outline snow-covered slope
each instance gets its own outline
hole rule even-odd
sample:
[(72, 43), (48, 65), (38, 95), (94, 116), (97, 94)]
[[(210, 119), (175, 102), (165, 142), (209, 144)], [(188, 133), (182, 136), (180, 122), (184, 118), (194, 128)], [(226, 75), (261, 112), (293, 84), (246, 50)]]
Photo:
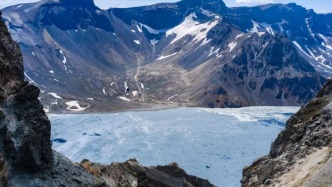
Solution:
[(80, 161), (85, 158), (89, 158), (95, 162), (108, 163), (115, 161), (125, 161), (130, 158), (137, 158), (142, 164), (147, 165), (167, 164), (171, 162), (176, 162), (190, 174), (194, 174), (207, 179), (218, 186), (238, 187), (240, 183), (243, 167), (249, 164), (258, 157), (267, 154), (272, 141), (276, 138), (277, 134), (284, 128), (285, 121), (299, 109), (296, 107), (248, 107), (250, 108), (226, 109), (182, 108), (169, 110), (138, 112), (129, 112), (109, 114), (59, 115), (51, 115), (53, 148), (74, 161)]

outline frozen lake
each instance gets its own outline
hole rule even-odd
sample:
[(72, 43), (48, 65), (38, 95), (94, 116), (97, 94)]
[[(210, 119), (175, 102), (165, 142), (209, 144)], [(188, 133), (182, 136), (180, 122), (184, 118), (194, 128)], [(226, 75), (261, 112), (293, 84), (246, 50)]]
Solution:
[(207, 179), (216, 186), (239, 187), (243, 167), (252, 163), (252, 161), (264, 155), (268, 154), (271, 144), (278, 134), (284, 127), (286, 120), (300, 108), (296, 107), (246, 107), (248, 108), (229, 109), (182, 108), (158, 111), (128, 112), (105, 114), (75, 114), (51, 115), (53, 148), (73, 161), (78, 162), (85, 158), (95, 162), (106, 164), (113, 162), (123, 162), (131, 158), (137, 158), (140, 163), (146, 166), (165, 165), (175, 161), (190, 174)]

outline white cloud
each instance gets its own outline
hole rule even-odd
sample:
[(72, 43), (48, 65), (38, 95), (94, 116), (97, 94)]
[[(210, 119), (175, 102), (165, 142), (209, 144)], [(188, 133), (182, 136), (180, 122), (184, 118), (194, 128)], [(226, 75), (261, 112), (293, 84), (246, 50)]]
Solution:
[(236, 0), (235, 3), (240, 4), (253, 4), (251, 5), (256, 4), (263, 4), (272, 3), (275, 1), (271, 0)]

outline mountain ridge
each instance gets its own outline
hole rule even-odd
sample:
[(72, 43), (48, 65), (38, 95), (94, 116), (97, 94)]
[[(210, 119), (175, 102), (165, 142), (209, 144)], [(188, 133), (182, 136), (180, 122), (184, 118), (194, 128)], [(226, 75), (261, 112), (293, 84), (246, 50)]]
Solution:
[[(315, 44), (303, 50), (304, 44), (295, 41), (281, 42), (290, 38), (285, 35), (288, 23), (270, 24), (254, 21), (249, 17), (243, 20), (248, 24), (236, 21), (240, 17), (249, 13), (253, 8), (243, 8), (242, 13), (227, 7), (222, 1), (212, 1), (196, 1), (160, 4), (126, 9), (113, 8), (108, 10), (91, 9), (77, 4), (67, 7), (55, 2), (46, 4), (15, 6), (4, 9), (4, 19), (8, 25), (13, 36), (19, 43), (25, 58), (26, 76), (42, 87), (42, 99), (49, 111), (94, 111), (98, 108), (105, 111), (134, 106), (150, 106), (158, 103), (175, 105), (211, 107), (231, 107), (261, 105), (302, 105), (315, 95), (326, 80), (320, 74), (328, 75), (329, 71), (327, 52), (317, 57), (317, 53), (322, 45), (329, 46), (329, 38), (317, 48)], [(264, 17), (262, 11), (255, 11), (259, 17)], [(79, 107), (70, 105), (73, 101), (78, 102)], [(320, 71), (312, 71), (311, 64)], [(272, 57), (274, 52), (278, 53), (278, 58)], [(295, 32), (298, 28), (288, 27)], [(271, 93), (274, 97), (265, 97)], [(309, 31), (305, 33), (312, 38)], [(284, 32), (276, 32), (282, 28)], [(309, 86), (303, 83), (309, 81)], [(53, 97), (55, 92), (59, 97)], [(269, 81), (273, 76), (275, 80)]]

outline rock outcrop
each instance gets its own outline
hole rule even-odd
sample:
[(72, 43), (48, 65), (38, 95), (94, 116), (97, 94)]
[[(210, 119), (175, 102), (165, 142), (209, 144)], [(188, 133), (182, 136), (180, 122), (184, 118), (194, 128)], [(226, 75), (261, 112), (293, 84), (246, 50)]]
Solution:
[(91, 167), (85, 162), (80, 165), (72, 162), (60, 154), (52, 150), (52, 144), (50, 140), (51, 126), (50, 122), (43, 109), (43, 106), (39, 99), (40, 92), (39, 88), (24, 81), (23, 61), (19, 46), (12, 39), (4, 23), (0, 19), (0, 130), (0, 187), (4, 186), (26, 187), (45, 186), (49, 187), (70, 186), (84, 186), (88, 187), (119, 186), (123, 187), (138, 186), (204, 186), (208, 187), (213, 186), (207, 181), (188, 175), (180, 168), (175, 164), (167, 166), (152, 168), (144, 167), (140, 166), (137, 162), (132, 160), (122, 164), (113, 164), (109, 166), (104, 166), (97, 164), (91, 164)]
[(135, 159), (131, 159), (124, 163), (113, 163), (110, 165), (106, 166), (94, 163), (90, 163), (88, 160), (84, 160), (79, 164), (93, 175), (105, 181), (107, 185), (112, 186), (124, 187), (133, 186), (144, 187), (148, 186), (153, 187), (191, 187), (195, 186), (200, 187), (215, 187), (206, 180), (201, 179), (194, 176), (189, 175), (175, 163), (170, 164), (166, 166), (148, 167), (144, 167), (139, 164)]
[(302, 107), (297, 113), (288, 120), (285, 130), (282, 131), (272, 145), (269, 155), (261, 158), (254, 162), (251, 166), (244, 168), (242, 181), (242, 186), (290, 186), (332, 186), (332, 174), (330, 171), (332, 168), (332, 160), (331, 158), (332, 146), (332, 80), (329, 80), (315, 98), (309, 102), (306, 106)]

